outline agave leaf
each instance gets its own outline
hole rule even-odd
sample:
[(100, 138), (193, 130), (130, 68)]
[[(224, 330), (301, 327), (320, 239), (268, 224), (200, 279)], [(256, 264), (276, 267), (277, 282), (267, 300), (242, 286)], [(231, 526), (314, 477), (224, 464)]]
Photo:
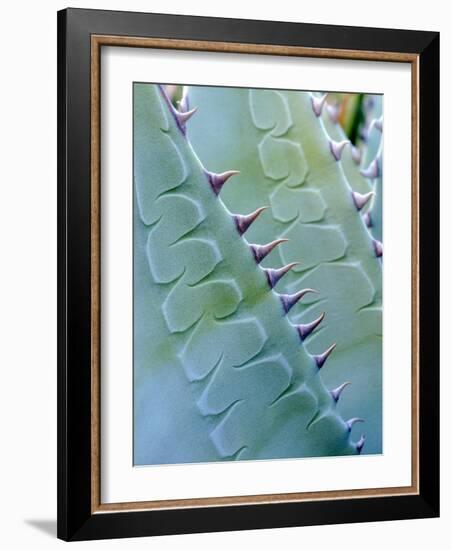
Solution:
[(135, 83), (134, 88), (134, 181), (135, 199), (134, 222), (134, 387), (135, 405), (134, 430), (134, 464), (146, 464), (224, 460), (358, 454), (362, 444), (351, 442), (351, 428), (338, 413), (334, 396), (321, 381), (320, 368), (327, 355), (315, 357), (308, 352), (285, 312), (288, 297), (283, 300), (268, 283), (267, 272), (256, 262), (253, 250), (238, 229), (236, 221), (217, 194), (218, 176), (205, 171), (186, 137), (186, 122), (167, 100), (161, 88), (150, 84)]
[(362, 172), (369, 175), (375, 195), (375, 200), (369, 212), (371, 232), (375, 239), (382, 242), (383, 238), (382, 227), (383, 178), (383, 154), (383, 141), (382, 137), (383, 127), (382, 116), (371, 119), (366, 136), (366, 144), (363, 150), (362, 165)]
[[(273, 268), (277, 257), (280, 265), (299, 261), (279, 283), (281, 291), (288, 292), (303, 286), (316, 288), (320, 293), (307, 296), (300, 307), (289, 314), (293, 323), (309, 323), (326, 311), (326, 316), (319, 329), (305, 342), (310, 353), (318, 353), (332, 340), (337, 342), (337, 349), (330, 361), (333, 366), (324, 373), (324, 379), (334, 384), (350, 379), (353, 383), (338, 408), (346, 415), (351, 407), (365, 418), (367, 437), (366, 452), (377, 453), (382, 449), (381, 419), (382, 353), (382, 284), (381, 261), (376, 256), (373, 240), (356, 206), (343, 164), (346, 146), (340, 150), (330, 139), (321, 118), (312, 107), (312, 95), (306, 92), (192, 87), (189, 91), (190, 103), (198, 107), (198, 114), (189, 129), (189, 137), (202, 161), (218, 172), (232, 166), (241, 172), (225, 189), (222, 197), (228, 209), (237, 212), (248, 212), (264, 204), (270, 205), (272, 211), (264, 213), (266, 224), (253, 224), (248, 237), (257, 242), (276, 237), (290, 240), (274, 252), (271, 261)], [(366, 181), (359, 176), (360, 183), (368, 189)]]
[[(361, 194), (365, 194), (373, 190), (371, 182), (361, 174), (360, 170), (361, 158), (361, 150), (350, 143), (343, 151), (341, 158), (341, 164), (349, 184), (353, 190)], [(329, 137), (336, 142), (341, 142), (347, 140), (348, 138), (345, 132), (337, 119), (333, 114), (326, 103), (325, 108), (322, 109), (321, 116), (324, 126)], [(371, 206), (369, 203), (362, 212), (367, 211)]]

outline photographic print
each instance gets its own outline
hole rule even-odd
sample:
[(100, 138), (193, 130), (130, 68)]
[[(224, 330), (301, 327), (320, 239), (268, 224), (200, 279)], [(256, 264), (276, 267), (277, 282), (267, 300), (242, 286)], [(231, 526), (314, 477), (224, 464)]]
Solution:
[(133, 271), (133, 302), (134, 466), (229, 461), (351, 456), (382, 453), (382, 220), (383, 96), (374, 94), (172, 85), (137, 82), (133, 83)]
[(438, 289), (439, 267), (439, 32), (96, 10), (68, 9), (58, 12), (58, 537), (64, 540), (85, 540), (439, 517), (439, 300)]

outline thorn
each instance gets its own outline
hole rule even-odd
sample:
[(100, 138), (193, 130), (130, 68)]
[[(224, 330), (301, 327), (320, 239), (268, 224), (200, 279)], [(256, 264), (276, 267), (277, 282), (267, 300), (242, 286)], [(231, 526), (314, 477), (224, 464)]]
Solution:
[(376, 256), (377, 257), (379, 258), (383, 256), (383, 244), (379, 241), (375, 239), (373, 239), (373, 245)]
[(381, 118), (374, 119), (371, 121), (370, 126), (368, 132), (370, 132), (374, 126), (381, 134), (383, 130), (383, 116), (379, 117)]
[(240, 235), (244, 234), (250, 226), (258, 217), (263, 211), (269, 208), (268, 206), (264, 206), (257, 209), (253, 212), (247, 215), (233, 215), (234, 220), (238, 231)]
[(337, 344), (335, 343), (334, 343), (324, 352), (320, 355), (314, 355), (314, 358), (316, 362), (318, 369), (321, 369), (331, 353), (332, 353), (335, 348)]
[(189, 102), (188, 89), (185, 85), (183, 88), (183, 92), (182, 97), (180, 101), (178, 101), (178, 107), (180, 112), (185, 112), (189, 111)]
[(277, 239), (273, 241), (264, 245), (251, 244), (250, 247), (254, 255), (255, 259), (258, 264), (277, 246), (282, 243), (288, 241), (288, 239)]
[(378, 159), (376, 158), (370, 163), (366, 169), (361, 169), (360, 172), (363, 176), (370, 179), (374, 179), (380, 176), (380, 171)]
[(158, 88), (167, 106), (174, 118), (179, 129), (184, 136), (186, 133), (186, 127), (181, 118), (182, 113), (175, 109), (165, 89), (165, 87), (158, 83)]
[(359, 148), (355, 146), (351, 146), (351, 154), (352, 158), (356, 165), (360, 165), (361, 161), (362, 154), (360, 149)]
[(325, 315), (324, 311), (318, 318), (310, 323), (306, 324), (302, 324), (296, 325), (296, 328), (300, 337), (301, 341), (304, 341), (317, 327), (323, 320), (325, 316)]
[(269, 268), (264, 270), (266, 274), (270, 288), (274, 288), (279, 280), (295, 266), (300, 264), (297, 262), (293, 262), (282, 267), (278, 269), (273, 269)]
[(335, 402), (338, 402), (339, 398), (340, 398), (341, 394), (346, 387), (352, 383), (348, 381), (346, 382), (345, 382), (336, 388), (330, 391), (331, 395)]
[(218, 195), (226, 181), (231, 177), (240, 173), (240, 172), (235, 170), (231, 170), (219, 174), (213, 173), (207, 171), (206, 174), (215, 194)]
[(319, 294), (319, 292), (310, 288), (306, 288), (308, 289), (303, 289), (294, 294), (280, 294), (279, 297), (281, 301), (283, 308), (287, 314), (293, 306), (305, 295), (310, 292)]
[(373, 226), (372, 219), (370, 213), (371, 212), (367, 212), (362, 215), (362, 217), (364, 222), (367, 227), (370, 228)]
[(355, 205), (358, 211), (362, 210), (362, 209), (371, 199), (375, 194), (373, 191), (371, 191), (365, 194), (361, 194), (353, 191), (352, 193), (352, 197)]
[(355, 417), (350, 419), (346, 422), (348, 429), (348, 431), (351, 431), (354, 424), (357, 423), (364, 423), (364, 420), (361, 418)]
[(197, 107), (194, 108), (188, 111), (181, 111), (175, 110), (175, 114), (179, 122), (182, 126), (185, 126), (187, 121), (196, 113), (197, 109)]
[(339, 161), (341, 158), (343, 150), (346, 145), (350, 143), (350, 141), (348, 140), (344, 140), (340, 142), (334, 141), (335, 140), (331, 140), (329, 141), (330, 149), (336, 161)]
[(314, 113), (318, 118), (321, 114), (327, 96), (327, 92), (320, 97), (311, 95), (311, 99), (312, 103), (312, 108)]
[(366, 438), (364, 433), (362, 435), (359, 440), (356, 444), (356, 449), (359, 455), (361, 452), (364, 446)]
[(339, 117), (339, 107), (337, 103), (329, 104), (329, 102), (326, 106), (326, 109), (330, 119), (334, 124), (337, 124)]

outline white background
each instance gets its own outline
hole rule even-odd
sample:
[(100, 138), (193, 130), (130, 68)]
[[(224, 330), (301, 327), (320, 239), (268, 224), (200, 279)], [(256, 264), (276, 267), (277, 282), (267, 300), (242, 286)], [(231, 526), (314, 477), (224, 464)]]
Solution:
[[(1, 164), (0, 228), (2, 257), (0, 293), (1, 330), (0, 363), (2, 370), (0, 402), (1, 434), (0, 472), (1, 544), (6, 548), (51, 548), (64, 543), (55, 540), (56, 495), (56, 10), (65, 7), (64, 3), (49, 0), (45, 3), (24, 2), (5, 5), (2, 10), (0, 132)], [(295, 2), (283, 0), (274, 3), (231, 1), (225, 3), (178, 0), (145, 2), (92, 1), (72, 2), (72, 6), (313, 22), (437, 30), (442, 32), (442, 189), (442, 234), (442, 281), (451, 281), (449, 250), (450, 246), (451, 222), (444, 205), (449, 205), (451, 172), (447, 163), (451, 142), (446, 124), (450, 122), (450, 98), (451, 31), (445, 3), (435, 0), (400, 3), (385, 0), (369, 5), (363, 1), (331, 2)], [(435, 548), (443, 548), (450, 536), (451, 502), (449, 466), (451, 459), (450, 433), (451, 401), (447, 390), (450, 386), (450, 355), (448, 345), (442, 355), (442, 518), (430, 520), (301, 528), (280, 530), (183, 536), (154, 539), (85, 543), (83, 547), (105, 546), (119, 548), (137, 547), (197, 549), (239, 547), (247, 545), (327, 548), (342, 549), (353, 545), (369, 549), (402, 545), (411, 549), (422, 549), (434, 542)], [(442, 336), (446, 346), (451, 330), (449, 284), (442, 288)]]
[[(405, 486), (410, 485), (411, 476), (410, 325), (410, 237), (410, 203), (398, 208), (411, 193), (410, 102), (411, 74), (410, 65), (341, 60), (282, 58), (278, 56), (251, 56), (197, 52), (174, 52), (132, 48), (106, 48), (102, 54), (102, 137), (102, 244), (102, 302), (101, 431), (101, 501), (105, 503), (221, 496)], [(180, 81), (214, 85), (271, 87), (324, 90), (369, 90), (374, 93), (384, 93), (384, 234), (389, 236), (384, 247), (383, 406), (383, 454), (363, 457), (323, 457), (318, 459), (250, 461), (202, 464), (150, 466), (137, 468), (132, 466), (133, 407), (132, 402), (133, 323), (132, 230), (132, 82), (152, 79), (158, 82), (169, 82), (175, 76)]]

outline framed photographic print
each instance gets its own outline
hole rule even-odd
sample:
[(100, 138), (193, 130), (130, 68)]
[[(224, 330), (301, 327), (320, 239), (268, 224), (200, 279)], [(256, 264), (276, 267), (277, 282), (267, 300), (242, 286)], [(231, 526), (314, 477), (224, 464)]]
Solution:
[(90, 10), (68, 9), (58, 13), (58, 181), (59, 204), (58, 537), (73, 540), (431, 517), (439, 514), (438, 227), (439, 33)]

